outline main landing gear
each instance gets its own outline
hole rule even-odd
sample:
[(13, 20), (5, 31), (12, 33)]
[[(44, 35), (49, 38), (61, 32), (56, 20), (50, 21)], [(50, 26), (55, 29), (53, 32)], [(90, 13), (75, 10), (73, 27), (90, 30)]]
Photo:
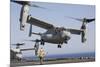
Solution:
[(68, 43), (67, 39), (64, 43), (68, 44)]
[(44, 45), (45, 43), (43, 39), (41, 39), (41, 45), (45, 46)]
[(60, 45), (59, 43), (58, 48), (61, 48), (61, 44)]

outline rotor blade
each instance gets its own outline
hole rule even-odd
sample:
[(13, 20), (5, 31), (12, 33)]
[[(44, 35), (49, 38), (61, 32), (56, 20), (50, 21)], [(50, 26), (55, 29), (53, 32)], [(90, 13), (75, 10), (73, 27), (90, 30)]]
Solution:
[(26, 41), (37, 42), (35, 40), (23, 40)]
[(32, 50), (36, 50), (33, 48), (28, 48), (24, 49), (19, 49), (22, 51)]
[(67, 15), (67, 18), (73, 19), (79, 21), (83, 21), (83, 19), (76, 18), (72, 17), (68, 17)]
[(18, 43), (16, 44), (11, 44), (14, 45), (24, 45), (26, 43)]
[(30, 4), (29, 6), (38, 8), (47, 9), (47, 8), (42, 7), (34, 4)]
[(38, 8), (47, 9), (45, 8), (31, 3), (32, 2), (26, 1), (16, 1), (12, 0), (10, 1), (21, 5), (29, 5), (29, 6)]
[(21, 49), (16, 49), (12, 48), (10, 49), (14, 52), (18, 52), (19, 54), (20, 50)]
[(32, 34), (38, 35), (42, 35), (42, 33), (38, 33), (32, 32)]
[(15, 44), (10, 44), (13, 45), (17, 45)]
[(12, 0), (10, 1), (21, 5), (27, 5), (25, 4), (29, 5), (31, 3), (28, 1), (20, 1)]
[(24, 40), (26, 41), (37, 42), (41, 42), (41, 40)]
[(89, 23), (90, 22), (95, 21), (95, 18), (91, 19), (84, 18), (82, 19), (71, 17), (67, 17), (78, 21), (80, 21), (84, 22), (84, 21)]
[(95, 18), (91, 19), (86, 19), (86, 20), (88, 23), (96, 20), (95, 19)]

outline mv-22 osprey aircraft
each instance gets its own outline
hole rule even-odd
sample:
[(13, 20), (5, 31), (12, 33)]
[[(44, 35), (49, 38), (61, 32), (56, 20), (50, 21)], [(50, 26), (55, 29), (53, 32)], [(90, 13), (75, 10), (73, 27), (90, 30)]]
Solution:
[[(58, 44), (58, 46), (56, 47), (61, 48), (62, 44), (65, 43), (67, 44), (70, 39), (71, 39), (70, 35), (72, 34), (81, 35), (81, 40), (83, 44), (86, 40), (86, 24), (91, 22), (95, 20), (95, 18), (89, 19), (85, 18), (81, 19), (69, 17), (71, 18), (82, 22), (82, 25), (80, 29), (79, 30), (77, 29), (73, 29), (62, 27), (57, 27), (53, 25), (43, 21), (35, 18), (28, 14), (29, 10), (30, 5), (31, 6), (39, 8), (43, 8), (44, 10), (44, 7), (42, 7), (35, 5), (31, 5), (31, 3), (27, 1), (11, 1), (22, 5), (21, 11), (20, 14), (20, 30), (23, 31), (24, 31), (26, 23), (30, 24), (29, 36), (32, 36), (30, 35), (34, 34), (38, 35), (42, 38), (39, 40), (40, 39), (32, 40), (29, 41), (37, 42), (35, 43), (38, 44), (38, 45), (35, 45), (35, 46), (38, 51), (39, 44), (40, 41), (41, 44), (42, 45), (46, 44), (44, 43), (46, 42), (54, 44)], [(42, 28), (48, 30), (46, 32), (42, 33), (36, 33), (32, 32), (32, 25), (34, 25)]]

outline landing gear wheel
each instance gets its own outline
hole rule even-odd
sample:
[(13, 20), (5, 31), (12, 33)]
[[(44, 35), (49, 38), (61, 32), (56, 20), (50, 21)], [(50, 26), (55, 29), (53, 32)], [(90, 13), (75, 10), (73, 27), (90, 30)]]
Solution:
[(58, 48), (61, 48), (61, 45), (58, 45)]
[(65, 41), (66, 44), (68, 44), (68, 41)]
[(41, 41), (41, 45), (44, 45), (46, 43), (42, 42)]
[(44, 45), (45, 44), (43, 39), (41, 39), (41, 45)]

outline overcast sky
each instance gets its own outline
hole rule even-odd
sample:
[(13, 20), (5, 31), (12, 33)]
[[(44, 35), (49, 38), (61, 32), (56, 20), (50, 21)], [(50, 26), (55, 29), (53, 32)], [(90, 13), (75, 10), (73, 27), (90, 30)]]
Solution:
[[(95, 6), (93, 5), (81, 5), (67, 4), (51, 3), (41, 3), (35, 2), (31, 4), (36, 4), (42, 7), (48, 8), (46, 9), (37, 8), (33, 7), (30, 7), (30, 11), (29, 14), (30, 14), (34, 17), (47, 22), (48, 23), (53, 24), (54, 26), (70, 28), (80, 29), (80, 27), (82, 23), (82, 22), (77, 21), (72, 19), (67, 18), (66, 16), (78, 18), (85, 18), (83, 17), (90, 18), (94, 18), (95, 16)], [(63, 44), (62, 48), (57, 48), (57, 44), (45, 43), (45, 46), (39, 46), (44, 48), (47, 53), (48, 51), (48, 55), (55, 54), (64, 54), (75, 53), (90, 52), (94, 52), (95, 50), (95, 22), (93, 22), (87, 25), (87, 42), (83, 44), (81, 41), (81, 36), (77, 35), (71, 35), (71, 39), (68, 42), (68, 44)], [(18, 4), (14, 3), (11, 2), (11, 44), (14, 44), (19, 42), (22, 43), (20, 42), (25, 42), (26, 44), (20, 48), (29, 48), (33, 47), (34, 43), (32, 42), (28, 42), (24, 41), (25, 39), (29, 40), (31, 39), (35, 40), (36, 39), (40, 39), (40, 37), (36, 35), (32, 35), (32, 37), (28, 37), (29, 29), (29, 25), (28, 23), (25, 29), (25, 31), (20, 31), (20, 21), (19, 23), (20, 11), (22, 6)], [(46, 31), (47, 30), (34, 26), (33, 25), (33, 30), (31, 31), (37, 32), (41, 32), (41, 33)], [(25, 51), (27, 52), (23, 52), (24, 57), (25, 56), (34, 55), (34, 51)], [(10, 46), (13, 48), (16, 46)]]

